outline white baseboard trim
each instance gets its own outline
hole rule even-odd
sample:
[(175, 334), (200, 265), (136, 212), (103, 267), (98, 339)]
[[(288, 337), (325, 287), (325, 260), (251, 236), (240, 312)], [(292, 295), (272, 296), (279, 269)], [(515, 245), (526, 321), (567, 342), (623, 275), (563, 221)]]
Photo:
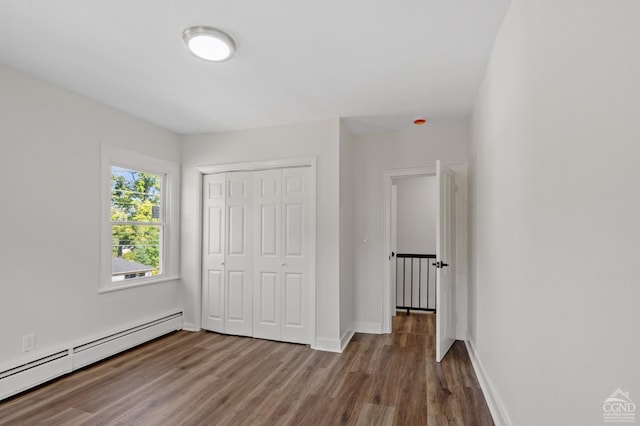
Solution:
[(337, 339), (317, 338), (315, 340), (315, 344), (311, 346), (312, 349), (317, 350), (324, 351), (328, 352), (341, 353), (341, 341)]
[(472, 364), (493, 419), (496, 426), (509, 426), (512, 424), (510, 418), (502, 401), (491, 380), (487, 374), (479, 358), (474, 345), (468, 334), (465, 342)]
[(350, 326), (341, 337), (341, 348), (340, 352), (344, 351), (354, 335), (353, 326)]
[(41, 352), (23, 361), (18, 361), (12, 365), (5, 366), (0, 369), (0, 400), (1, 400), (103, 359), (171, 332), (182, 329), (182, 311), (115, 331), (106, 332), (99, 336), (69, 345), (61, 350), (57, 350), (47, 353)]
[(361, 333), (374, 334), (382, 334), (382, 323), (378, 322), (360, 321), (354, 321), (354, 327), (355, 332)]
[(200, 328), (195, 326), (195, 324), (191, 323), (184, 323), (182, 329), (186, 331), (195, 332), (199, 331), (202, 329)]

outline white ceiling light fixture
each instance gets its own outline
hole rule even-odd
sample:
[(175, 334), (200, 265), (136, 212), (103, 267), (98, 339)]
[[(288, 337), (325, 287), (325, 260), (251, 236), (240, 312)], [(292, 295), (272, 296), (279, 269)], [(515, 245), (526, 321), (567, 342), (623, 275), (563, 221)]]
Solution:
[(183, 40), (185, 45), (192, 54), (204, 60), (214, 62), (224, 62), (229, 60), (234, 56), (235, 50), (235, 44), (232, 38), (224, 32), (209, 26), (194, 26), (183, 31)]

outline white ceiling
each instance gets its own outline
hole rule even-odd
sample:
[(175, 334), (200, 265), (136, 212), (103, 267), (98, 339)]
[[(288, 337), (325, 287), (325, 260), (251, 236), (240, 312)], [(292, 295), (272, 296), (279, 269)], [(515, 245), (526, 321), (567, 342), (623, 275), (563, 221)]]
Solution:
[[(350, 117), (349, 126), (357, 133), (406, 127), (415, 116), (425, 116), (433, 125), (467, 121), (488, 59), (489, 52), (509, 0), (182, 0), (1, 0), (0, 5), (0, 62), (97, 100), (178, 133), (194, 133), (254, 128), (335, 117)], [(234, 38), (238, 49), (233, 60), (219, 64), (200, 61), (183, 48), (181, 32), (192, 25), (208, 25), (222, 29)]]

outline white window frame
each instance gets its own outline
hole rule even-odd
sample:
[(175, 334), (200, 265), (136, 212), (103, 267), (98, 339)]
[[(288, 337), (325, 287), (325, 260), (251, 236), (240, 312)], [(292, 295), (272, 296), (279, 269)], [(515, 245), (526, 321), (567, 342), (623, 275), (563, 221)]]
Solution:
[[(179, 279), (179, 188), (180, 168), (178, 164), (137, 152), (110, 145), (103, 144), (101, 151), (102, 156), (101, 167), (101, 219), (100, 282), (99, 293), (108, 292)], [(117, 281), (112, 281), (112, 234), (111, 208), (111, 181), (112, 165), (138, 171), (155, 174), (162, 176), (161, 199), (161, 206), (164, 223), (161, 233), (161, 257), (160, 261), (161, 272), (156, 275)]]

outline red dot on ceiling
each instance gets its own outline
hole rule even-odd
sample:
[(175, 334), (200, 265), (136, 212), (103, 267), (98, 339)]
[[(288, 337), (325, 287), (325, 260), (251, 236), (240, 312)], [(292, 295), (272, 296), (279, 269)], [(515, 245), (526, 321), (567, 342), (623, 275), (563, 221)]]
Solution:
[(426, 119), (422, 118), (418, 118), (413, 121), (413, 123), (416, 125), (422, 125), (426, 123)]

